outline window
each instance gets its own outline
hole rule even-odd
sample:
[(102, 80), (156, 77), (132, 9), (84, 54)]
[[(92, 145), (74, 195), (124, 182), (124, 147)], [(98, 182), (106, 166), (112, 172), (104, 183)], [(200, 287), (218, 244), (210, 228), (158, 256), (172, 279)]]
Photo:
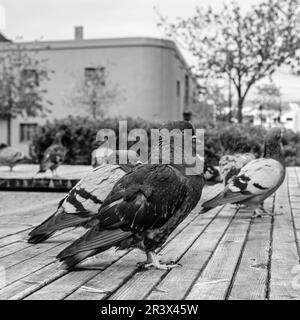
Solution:
[(23, 69), (21, 75), (22, 73), (22, 79), (27, 82), (32, 86), (39, 86), (39, 78), (37, 70), (33, 69)]
[(98, 68), (92, 67), (88, 67), (84, 69), (85, 83), (87, 85), (93, 84), (94, 85), (100, 85), (105, 86), (105, 68), (103, 67), (96, 67)]
[(27, 142), (31, 140), (33, 136), (36, 132), (37, 128), (37, 124), (35, 123), (28, 123), (24, 124), (20, 124), (20, 142)]
[(184, 102), (186, 106), (189, 104), (189, 76), (187, 75), (185, 75), (185, 89)]
[(177, 80), (176, 85), (176, 93), (177, 97), (180, 97), (180, 92), (181, 90), (180, 85), (180, 81)]

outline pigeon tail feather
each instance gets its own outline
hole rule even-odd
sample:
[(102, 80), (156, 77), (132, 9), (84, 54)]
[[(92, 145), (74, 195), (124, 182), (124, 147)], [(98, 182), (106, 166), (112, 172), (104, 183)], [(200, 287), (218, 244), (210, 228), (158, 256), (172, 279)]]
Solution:
[(73, 257), (75, 261), (80, 261), (84, 259), (88, 256), (93, 255), (97, 252), (98, 253), (107, 250), (107, 249), (116, 245), (132, 235), (132, 233), (128, 231), (124, 231), (120, 229), (109, 230), (99, 229), (99, 226), (97, 225), (73, 243), (58, 254), (57, 258), (62, 261), (68, 259), (69, 257), (68, 261), (73, 261), (70, 257)]
[[(254, 196), (248, 193), (246, 194), (238, 193), (234, 193), (227, 190), (225, 190), (217, 195), (213, 198), (209, 200), (204, 202), (202, 205), (203, 208), (207, 208), (211, 209), (220, 205), (231, 203), (236, 203), (241, 202)], [(207, 210), (202, 213), (209, 211)]]
[(67, 228), (78, 226), (83, 224), (89, 221), (91, 217), (84, 218), (74, 214), (69, 213), (65, 213), (64, 209), (60, 207), (56, 212), (43, 222), (30, 232), (28, 242), (31, 243), (38, 243), (43, 241), (49, 238), (54, 232)]

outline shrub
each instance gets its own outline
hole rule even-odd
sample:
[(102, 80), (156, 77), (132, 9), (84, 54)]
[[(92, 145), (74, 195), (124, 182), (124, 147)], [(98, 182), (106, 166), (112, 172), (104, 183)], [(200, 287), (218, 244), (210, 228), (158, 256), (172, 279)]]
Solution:
[[(91, 164), (91, 152), (97, 147), (97, 143), (95, 139), (98, 131), (103, 128), (107, 129), (111, 129), (116, 132), (117, 140), (117, 148), (119, 143), (118, 137), (119, 133), (119, 120), (127, 120), (128, 132), (135, 128), (142, 128), (149, 132), (151, 128), (158, 128), (161, 123), (155, 122), (149, 122), (142, 119), (137, 119), (127, 118), (121, 119), (117, 118), (98, 120), (93, 120), (83, 117), (74, 117), (70, 116), (64, 119), (51, 121), (47, 121), (45, 125), (39, 127), (37, 132), (33, 138), (30, 149), (31, 150), (30, 154), (35, 162), (39, 162), (42, 158), (44, 152), (52, 143), (55, 137), (56, 132), (60, 131), (64, 132), (62, 139), (63, 145), (67, 146), (67, 153), (65, 161), (65, 164)], [(134, 142), (128, 144), (128, 148), (134, 143)]]
[[(44, 125), (40, 127), (32, 142), (31, 154), (36, 162), (40, 161), (46, 148), (51, 145), (57, 131), (63, 130), (64, 134), (62, 141), (68, 150), (65, 162), (67, 164), (90, 164), (91, 151), (97, 147), (95, 139), (97, 131), (102, 128), (113, 129), (116, 133), (118, 147), (119, 120), (127, 120), (128, 131), (135, 128), (144, 128), (148, 133), (148, 137), (151, 128), (159, 128), (160, 122), (152, 122), (139, 119), (126, 118), (122, 119), (117, 118), (98, 120), (91, 120), (87, 118), (70, 116), (64, 119), (48, 122)], [(263, 141), (266, 131), (260, 126), (251, 126), (248, 124), (230, 124), (226, 122), (219, 122), (213, 123), (194, 123), (195, 128), (205, 128), (205, 157), (210, 164), (217, 165), (219, 160), (222, 155), (237, 152), (252, 152), (257, 156), (261, 156), (263, 151)], [(300, 134), (289, 130), (285, 130), (282, 142), (286, 164), (292, 166), (300, 166)], [(127, 144), (129, 148), (134, 142)], [(150, 148), (150, 139), (148, 139), (149, 143)]]

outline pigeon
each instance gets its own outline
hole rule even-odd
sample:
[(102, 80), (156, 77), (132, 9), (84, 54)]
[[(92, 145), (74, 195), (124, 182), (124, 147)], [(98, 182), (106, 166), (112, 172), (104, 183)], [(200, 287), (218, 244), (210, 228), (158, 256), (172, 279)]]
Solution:
[[(84, 259), (102, 252), (112, 247), (120, 249), (139, 248), (147, 254), (147, 261), (141, 265), (145, 268), (168, 269), (179, 266), (175, 264), (169, 263), (164, 264), (160, 262), (155, 252), (166, 240), (170, 234), (176, 227), (193, 209), (199, 201), (204, 184), (203, 173), (203, 167), (192, 166), (186, 151), (191, 145), (195, 151), (195, 144), (192, 140), (193, 127), (189, 122), (181, 121), (176, 123), (176, 127), (183, 131), (190, 129), (191, 133), (188, 137), (189, 144), (185, 144), (180, 153), (173, 143), (168, 143), (163, 136), (160, 142), (161, 151), (155, 149), (151, 156), (151, 160), (157, 159), (159, 164), (141, 164), (125, 175), (117, 182), (99, 210), (98, 220), (97, 224), (81, 237), (61, 252), (57, 257), (69, 269), (73, 268)], [(166, 164), (162, 159), (169, 153), (170, 164)], [(176, 160), (182, 159), (184, 154), (184, 161), (180, 163)]]
[[(71, 190), (59, 203), (56, 211), (48, 218), (32, 230), (29, 234), (28, 242), (37, 244), (46, 240), (53, 235), (56, 231), (72, 227), (80, 227), (89, 228), (93, 225), (93, 221), (106, 197), (112, 189), (115, 183), (128, 172), (133, 169), (136, 164), (141, 163), (138, 160), (137, 163), (118, 164), (112, 162), (108, 163), (104, 163), (91, 171), (74, 186)], [(120, 151), (116, 151), (116, 162), (118, 162), (118, 158)], [(108, 159), (110, 161), (113, 154), (112, 153)]]
[(78, 182), (64, 198), (59, 203), (56, 212), (35, 228), (30, 232), (28, 242), (33, 243), (38, 243), (46, 240), (57, 231), (67, 228), (81, 226), (88, 228), (92, 225), (92, 221), (94, 217), (98, 212), (104, 200), (111, 190), (114, 184), (123, 176), (134, 167), (134, 165), (128, 164), (121, 165), (113, 164), (102, 164), (102, 165), (94, 169)]
[(62, 141), (63, 132), (57, 132), (57, 133), (53, 142), (45, 151), (43, 155), (43, 157), (40, 163), (40, 167), (38, 173), (42, 173), (45, 172), (50, 169), (52, 173), (53, 176), (57, 176), (57, 168), (64, 162), (66, 154), (66, 149), (63, 145), (61, 139)]
[(93, 150), (91, 156), (91, 165), (95, 168), (101, 165), (101, 164), (108, 163), (108, 157), (114, 153), (114, 150), (110, 148), (109, 148), (107, 139), (104, 142), (100, 143), (100, 144), (97, 149)]
[(282, 133), (280, 128), (272, 128), (267, 134), (265, 138), (264, 154), (262, 158), (256, 159), (249, 162), (243, 167), (242, 167), (237, 175), (232, 177), (228, 182), (223, 191), (213, 198), (201, 204), (203, 208), (201, 214), (217, 206), (228, 203), (232, 203), (246, 206), (254, 209), (255, 217), (267, 214), (272, 215), (272, 213), (264, 209), (260, 204), (277, 190), (285, 179), (285, 166), (281, 148), (281, 141)]
[(14, 166), (20, 163), (24, 160), (28, 160), (27, 159), (23, 153), (17, 149), (7, 145), (3, 143), (1, 143), (0, 146), (0, 166), (8, 166), (10, 169), (10, 171), (13, 171)]

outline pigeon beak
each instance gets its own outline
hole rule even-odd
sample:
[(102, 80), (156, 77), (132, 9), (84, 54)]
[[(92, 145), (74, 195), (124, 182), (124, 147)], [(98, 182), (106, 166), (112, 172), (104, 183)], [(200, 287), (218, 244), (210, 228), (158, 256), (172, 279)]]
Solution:
[(195, 135), (192, 136), (192, 141), (198, 143), (199, 143), (202, 141)]

